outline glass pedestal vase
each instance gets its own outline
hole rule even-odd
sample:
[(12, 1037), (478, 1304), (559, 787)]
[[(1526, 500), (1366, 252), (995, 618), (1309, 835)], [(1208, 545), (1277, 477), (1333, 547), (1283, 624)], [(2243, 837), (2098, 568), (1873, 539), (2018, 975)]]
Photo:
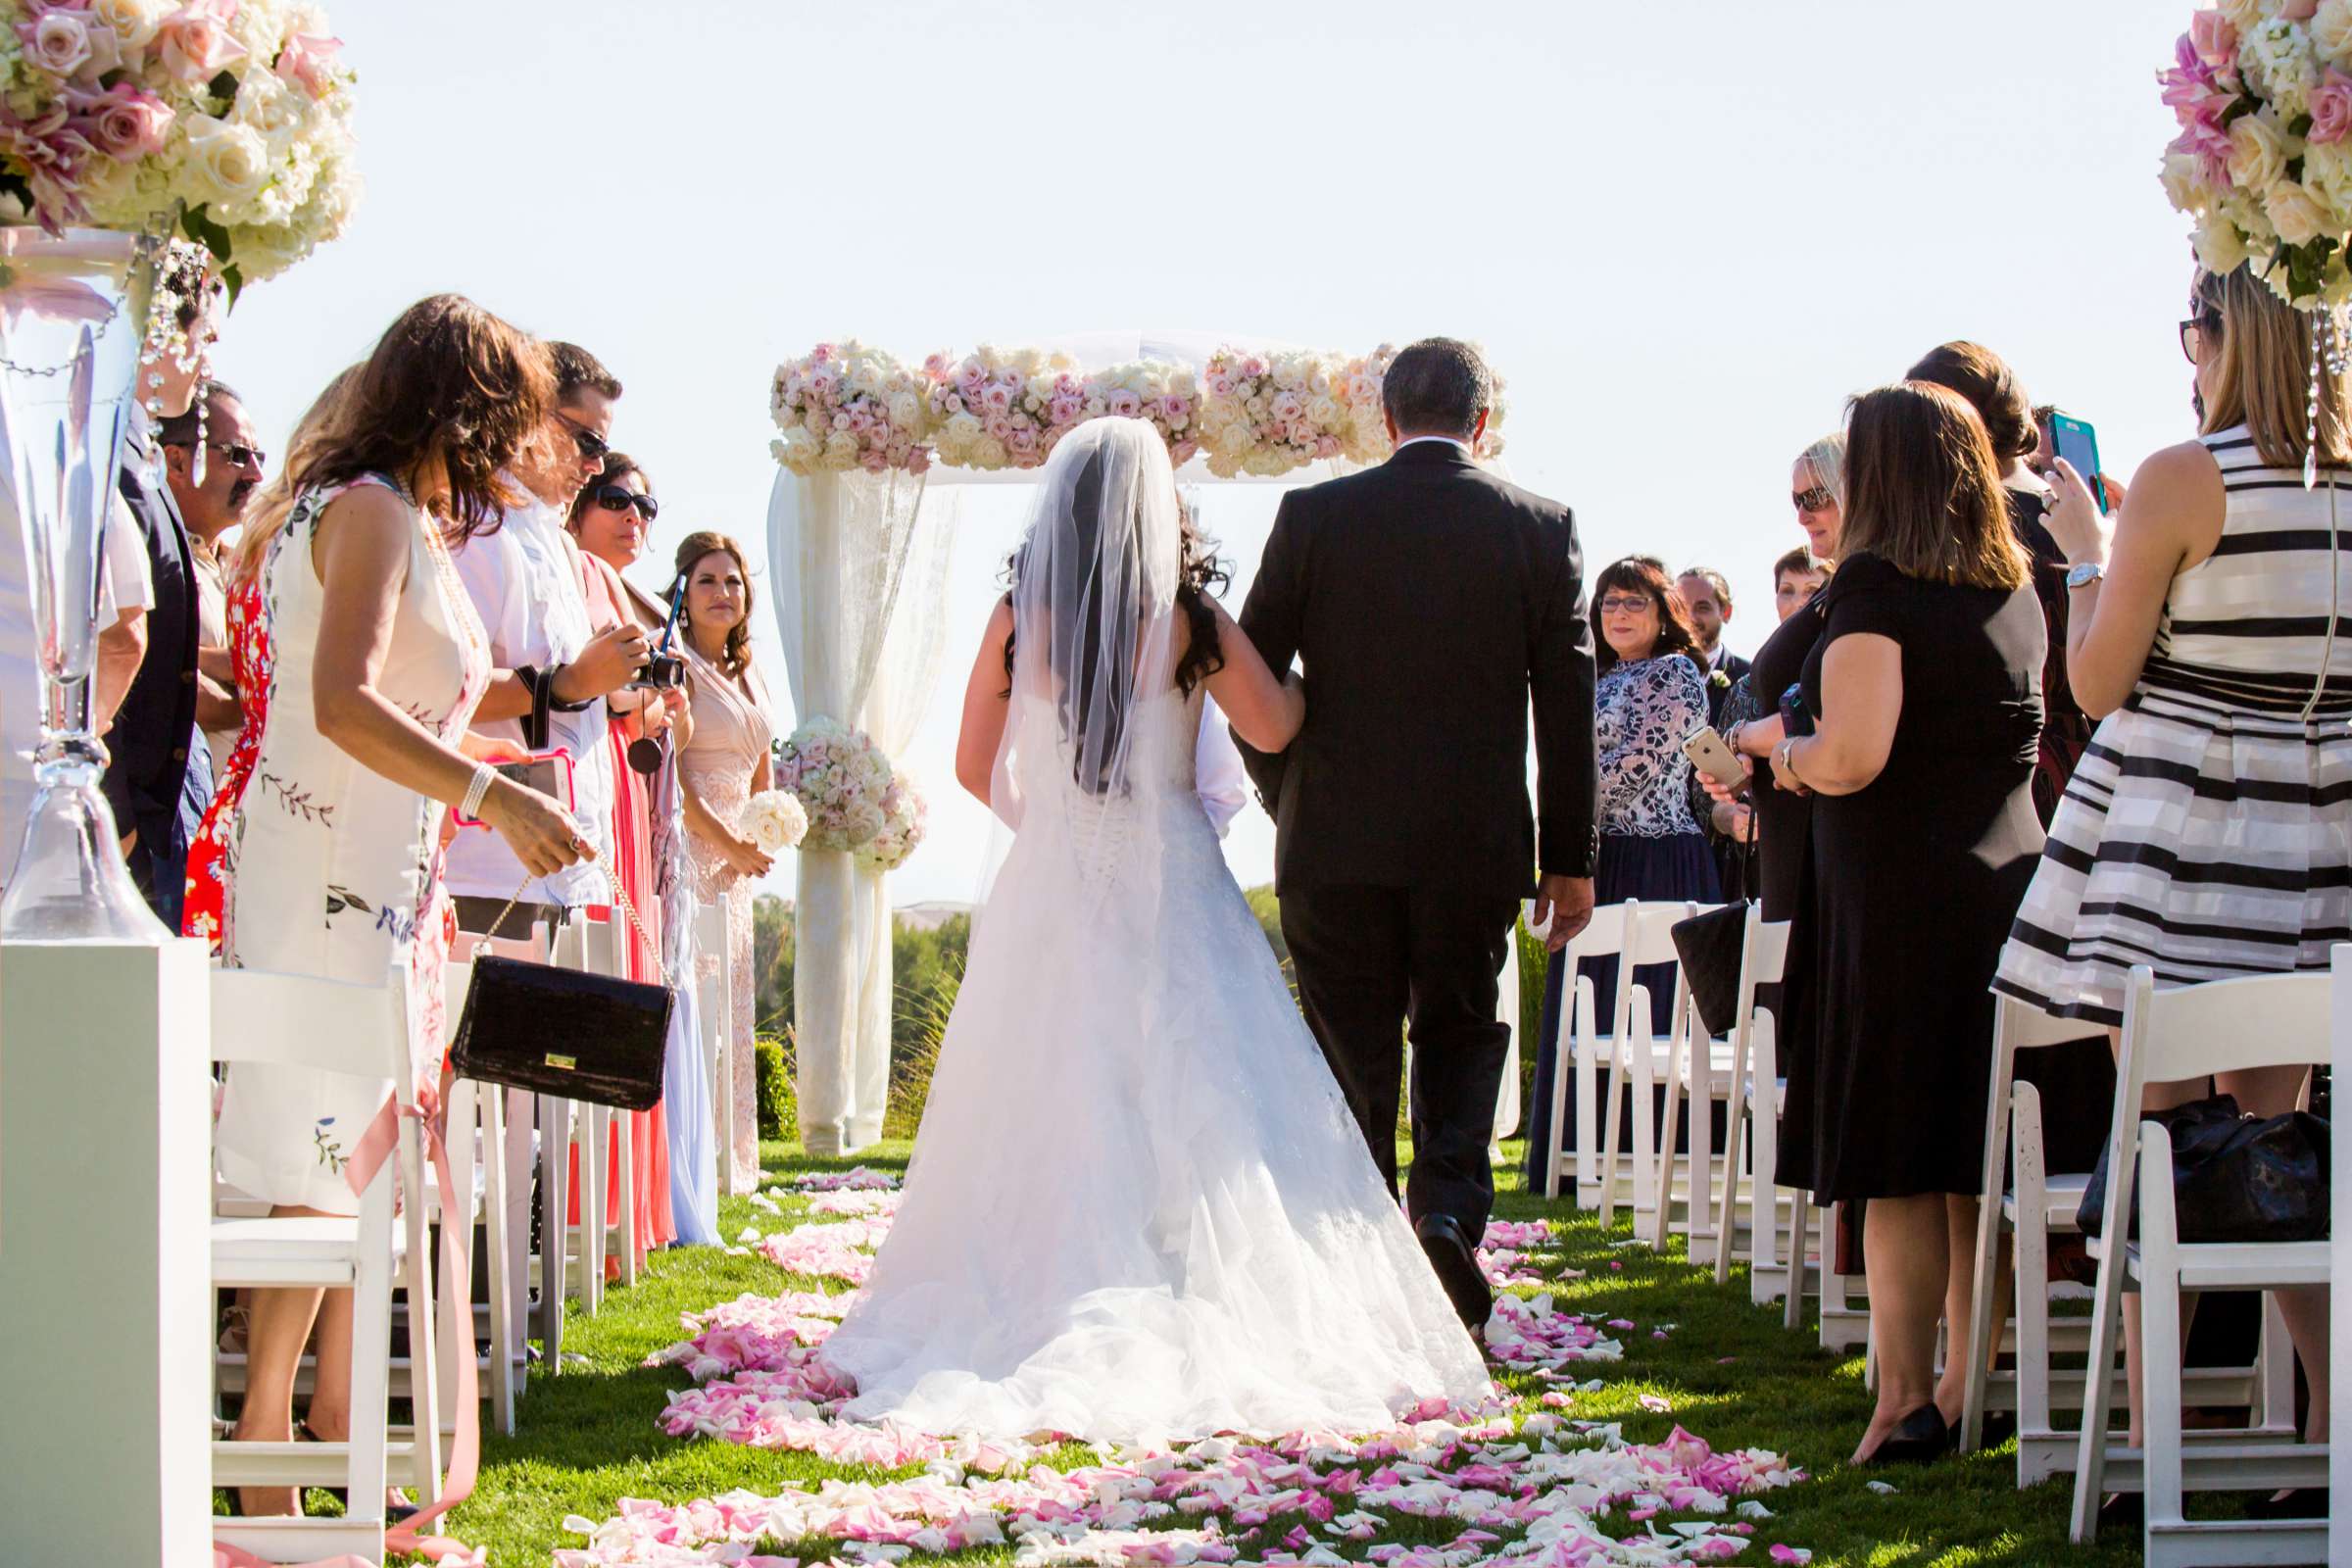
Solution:
[(99, 788), (108, 759), (93, 722), (105, 526), (113, 511), (121, 450), (132, 408), (162, 239), (152, 235), (105, 230), (0, 227), (0, 452), (22, 531), (41, 695), (40, 743), (33, 759), (36, 791), (19, 847), (0, 897), (0, 939), (156, 944), (172, 936), (147, 906), (126, 867), (112, 811)]

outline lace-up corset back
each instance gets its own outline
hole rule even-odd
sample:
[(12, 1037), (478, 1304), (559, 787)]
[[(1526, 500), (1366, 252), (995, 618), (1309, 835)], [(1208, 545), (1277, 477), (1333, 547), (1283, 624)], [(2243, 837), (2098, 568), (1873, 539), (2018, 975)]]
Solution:
[(1021, 799), (1021, 839), (1033, 842), (1066, 834), (1090, 881), (1115, 880), (1135, 851), (1198, 825), (1213, 844), (1214, 834), (1196, 795), (1198, 739), (1205, 691), (1199, 688), (1189, 697), (1173, 687), (1145, 701), (1134, 714), (1118, 784), (1101, 792), (1081, 783), (1072, 764), (1073, 751), (1054, 735), (1058, 714), (1046, 703), (1017, 699), (1012, 773)]

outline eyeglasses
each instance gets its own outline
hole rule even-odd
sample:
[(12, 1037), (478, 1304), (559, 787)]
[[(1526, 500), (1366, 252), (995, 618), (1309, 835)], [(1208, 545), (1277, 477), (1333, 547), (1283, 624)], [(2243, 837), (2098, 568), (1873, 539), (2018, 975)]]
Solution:
[(1791, 494), (1793, 507), (1800, 512), (1824, 512), (1836, 504), (1836, 498), (1832, 491), (1826, 487), (1817, 485)]
[(1599, 600), (1597, 607), (1602, 613), (1638, 614), (1650, 611), (1653, 607), (1653, 600), (1647, 596), (1618, 595), (1613, 594)]
[(2219, 319), (2209, 316), (2201, 316), (2180, 321), (2179, 328), (2180, 345), (2185, 358), (2193, 365), (2199, 362), (2205, 349), (2207, 334), (2220, 325)]
[(603, 437), (559, 412), (555, 416), (570, 433), (582, 457), (601, 462), (611, 451), (609, 444)]
[(220, 443), (208, 441), (207, 445), (223, 456), (231, 466), (242, 468), (252, 468), (258, 471), (267, 468), (267, 454), (260, 449), (241, 443)]
[(594, 494), (599, 507), (616, 513), (635, 508), (644, 521), (650, 524), (659, 516), (659, 505), (655, 498), (649, 494), (632, 491), (617, 483), (609, 483), (599, 488)]

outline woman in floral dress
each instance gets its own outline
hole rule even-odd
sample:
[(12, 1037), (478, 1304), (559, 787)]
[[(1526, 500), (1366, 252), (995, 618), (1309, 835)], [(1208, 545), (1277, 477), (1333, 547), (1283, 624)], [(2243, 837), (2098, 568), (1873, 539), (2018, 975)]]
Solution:
[[(227, 639), (241, 709), (241, 732), (222, 768), (214, 799), (191, 845), (183, 904), (183, 934), (219, 948), (236, 813), (263, 740), (273, 653), (260, 574), (270, 545), (289, 521), (297, 498), (281, 473), (259, 496), (228, 567)], [(337, 375), (296, 425), (288, 458), (289, 470), (304, 467), (336, 432), (361, 368), (355, 365)]]
[(770, 786), (770, 744), (774, 731), (766, 695), (752, 662), (749, 637), (752, 592), (741, 547), (721, 534), (703, 530), (682, 541), (675, 558), (678, 577), (685, 585), (683, 649), (689, 665), (693, 733), (678, 759), (701, 901), (725, 901), (733, 981), (731, 1024), (733, 1125), (720, 1133), (739, 1187), (758, 1175), (755, 1040), (757, 979), (752, 966), (754, 884), (772, 867), (772, 859), (739, 827), (750, 796)]
[[(348, 429), (288, 476), (299, 498), (260, 575), (275, 659), (266, 683), (269, 713), (233, 831), (222, 955), (227, 965), (380, 985), (399, 972), (409, 977), (411, 1082), (391, 1083), (270, 1064), (235, 1064), (227, 1075), (215, 1146), (222, 1178), (285, 1215), (351, 1215), (359, 1208), (350, 1162), (365, 1130), (391, 1097), (432, 1107), (438, 1099), (449, 906), (439, 874), (445, 808), (468, 799), (537, 875), (582, 858), (577, 826), (556, 803), (502, 778), (460, 748), (491, 668), (485, 637), (449, 561), (448, 543), (494, 519), (504, 499), (499, 472), (540, 426), (554, 392), (547, 349), (463, 298), (439, 295), (409, 309), (386, 333), (359, 377)], [(352, 1296), (298, 1288), (254, 1292), (247, 1389), (235, 1440), (283, 1443), (292, 1437), (292, 1390), (303, 1348), (318, 1320), (316, 1383), (304, 1427), (325, 1442), (349, 1436)], [(247, 1489), (240, 1512), (290, 1514), (300, 1506), (292, 1489)]]

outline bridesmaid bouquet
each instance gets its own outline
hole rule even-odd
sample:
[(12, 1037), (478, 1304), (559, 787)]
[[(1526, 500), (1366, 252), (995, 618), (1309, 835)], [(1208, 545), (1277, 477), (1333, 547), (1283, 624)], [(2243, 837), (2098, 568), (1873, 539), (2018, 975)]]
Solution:
[(925, 807), (910, 780), (899, 773), (866, 734), (830, 719), (818, 718), (804, 724), (778, 746), (773, 766), (777, 789), (792, 795), (807, 816), (803, 848), (850, 852), (870, 867), (888, 872), (904, 863), (924, 836)]
[(770, 856), (800, 846), (807, 833), (808, 822), (804, 808), (794, 796), (781, 790), (772, 789), (756, 793), (747, 802), (737, 828)]
[(284, 270), (343, 230), (359, 194), (352, 124), (353, 80), (322, 13), (311, 5), (272, 0), (0, 0), (0, 221), (34, 222), (53, 233), (74, 225), (140, 231), (163, 213), (212, 252), (231, 292)]
[(2177, 43), (2175, 64), (2160, 74), (2163, 101), (2175, 114), (2180, 133), (2167, 148), (2161, 178), (2171, 204), (2193, 219), (2197, 259), (2208, 271), (2225, 274), (2250, 259), (2274, 292), (2301, 308), (2352, 300), (2345, 247), (2352, 230), (2352, 0), (2226, 0), (2217, 8), (2196, 11)]

